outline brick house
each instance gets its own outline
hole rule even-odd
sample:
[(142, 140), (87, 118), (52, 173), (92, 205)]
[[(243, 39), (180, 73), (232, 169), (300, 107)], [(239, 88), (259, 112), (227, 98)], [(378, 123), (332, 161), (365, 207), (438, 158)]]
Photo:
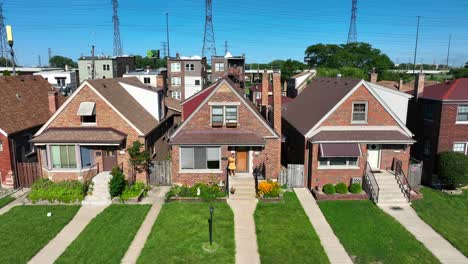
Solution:
[(237, 167), (237, 175), (252, 174), (255, 167), (262, 166), (265, 170), (265, 178), (270, 179), (277, 179), (280, 167), (281, 142), (280, 138), (281, 124), (281, 102), (280, 91), (278, 91), (273, 103), (275, 110), (272, 125), (265, 120), (243, 93), (227, 76), (216, 82), (206, 89), (182, 102), (182, 117), (184, 121), (178, 129), (171, 135), (172, 155), (172, 183), (190, 185), (202, 181), (214, 181), (218, 182), (226, 179), (227, 157), (235, 152)]
[(342, 182), (349, 185), (352, 178), (362, 178), (367, 164), (375, 171), (391, 169), (394, 157), (402, 161), (403, 169), (406, 173), (410, 156), (410, 145), (413, 144), (412, 134), (405, 125), (406, 115), (410, 95), (361, 80), (340, 78), (318, 78), (310, 83), (293, 101), (283, 108), (283, 135), (285, 139), (285, 146), (283, 162), (289, 164), (304, 164), (304, 185), (310, 188), (319, 185)]
[(455, 80), (425, 87), (422, 92), (418, 91), (415, 98), (411, 102), (411, 106), (408, 119), (408, 123), (411, 129), (415, 134), (417, 142), (412, 151), (414, 157), (423, 161), (423, 182), (426, 184), (432, 184), (434, 179), (433, 176), (436, 172), (437, 154), (446, 151), (455, 151), (468, 154), (468, 78), (461, 78)]
[(16, 162), (37, 162), (37, 156), (34, 147), (29, 141), (38, 130), (49, 118), (55, 111), (58, 105), (62, 103), (65, 99), (62, 95), (58, 94), (54, 87), (47, 82), (42, 76), (4, 76), (0, 78), (0, 176), (1, 187), (7, 188), (20, 187), (20, 175), (18, 174)]
[[(35, 135), (33, 140), (40, 157), (43, 176), (55, 181), (62, 180), (80, 180), (97, 171), (109, 171), (115, 166), (121, 166), (128, 178), (132, 174), (129, 162), (129, 155), (127, 149), (132, 146), (134, 140), (143, 143), (145, 150), (149, 151), (153, 159), (166, 159), (169, 148), (167, 141), (168, 131), (174, 127), (174, 116), (162, 117), (162, 89), (143, 84), (135, 77), (129, 78), (98, 79), (85, 81), (69, 98)], [(147, 182), (147, 172), (142, 172), (135, 176), (135, 180)]]

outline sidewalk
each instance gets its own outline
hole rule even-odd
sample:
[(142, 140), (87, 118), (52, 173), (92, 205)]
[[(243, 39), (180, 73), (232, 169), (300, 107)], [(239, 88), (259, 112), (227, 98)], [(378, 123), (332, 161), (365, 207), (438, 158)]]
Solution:
[(28, 192), (29, 194), (29, 190), (25, 190), (23, 189), (13, 194), (10, 195), (17, 198), (13, 201), (12, 202), (5, 206), (0, 209), (0, 215), (2, 215), (9, 211), (12, 208), (16, 206), (19, 206), (24, 204), (24, 201), (27, 197)]
[(314, 198), (308, 189), (304, 188), (293, 188), (305, 212), (308, 217), (321, 241), (321, 243), (324, 248), (327, 255), (329, 259), (331, 264), (338, 263), (336, 264), (346, 263), (352, 264), (351, 259), (329, 225), (317, 204)]
[(468, 258), (467, 258), (427, 224), (421, 219), (410, 205), (394, 207), (392, 206), (378, 206), (385, 212), (393, 217), (399, 222), (413, 235), (422, 243), (423, 243), (430, 252), (442, 263), (463, 263), (468, 264)]
[(148, 204), (153, 204), (145, 219), (137, 233), (135, 237), (122, 260), (122, 263), (130, 264), (136, 263), (138, 259), (155, 222), (164, 203), (165, 196), (171, 187), (165, 186), (158, 188), (158, 190), (150, 195), (150, 197), (146, 197), (141, 203)]
[(228, 203), (232, 209), (234, 214), (236, 251), (236, 264), (242, 264), (246, 263), (253, 264), (260, 264), (260, 259), (257, 242), (254, 215), (257, 203), (257, 199), (236, 200), (228, 199)]
[(35, 263), (39, 264), (48, 263), (53, 263), (66, 249), (77, 237), (84, 229), (89, 223), (93, 219), (107, 207), (107, 205), (103, 206), (82, 206), (74, 217), (60, 232), (57, 236), (53, 239), (40, 251), (27, 263)]

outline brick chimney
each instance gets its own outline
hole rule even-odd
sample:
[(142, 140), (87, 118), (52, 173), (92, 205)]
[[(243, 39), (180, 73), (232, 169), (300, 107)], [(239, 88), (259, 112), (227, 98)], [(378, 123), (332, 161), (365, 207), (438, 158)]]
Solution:
[(281, 129), (282, 115), (281, 117), (282, 112), (281, 105), (282, 107), (281, 96), (281, 75), (279, 72), (275, 72), (274, 74), (273, 72), (273, 126), (275, 130), (281, 137)]
[(58, 107), (58, 99), (57, 97), (58, 93), (55, 89), (48, 92), (48, 97), (49, 111), (51, 115), (55, 113)]
[(415, 80), (414, 87), (413, 95), (416, 100), (418, 99), (418, 97), (419, 93), (423, 92), (425, 80), (425, 74), (421, 72), (419, 73), (418, 73)]
[(269, 75), (267, 72), (267, 70), (264, 70), (264, 72), (262, 75), (262, 80), (261, 99), (261, 104), (262, 108), (264, 108), (268, 106), (268, 102), (269, 84)]
[(375, 71), (375, 68), (373, 68), (372, 73), (370, 75), (370, 82), (373, 83), (377, 83), (378, 75)]

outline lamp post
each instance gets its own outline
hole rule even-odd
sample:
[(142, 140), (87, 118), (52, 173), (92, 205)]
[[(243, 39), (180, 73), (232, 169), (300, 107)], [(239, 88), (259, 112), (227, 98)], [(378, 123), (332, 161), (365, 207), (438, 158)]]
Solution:
[(209, 227), (209, 233), (210, 247), (212, 244), (212, 231), (213, 215), (214, 209), (212, 205), (211, 204), (209, 211), (210, 209), (210, 219), (208, 219)]

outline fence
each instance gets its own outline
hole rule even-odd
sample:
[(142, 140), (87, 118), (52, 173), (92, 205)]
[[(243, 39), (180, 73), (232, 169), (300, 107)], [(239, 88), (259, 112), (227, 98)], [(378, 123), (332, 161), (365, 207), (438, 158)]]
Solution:
[(172, 179), (171, 175), (172, 169), (172, 162), (169, 160), (165, 160), (163, 161), (153, 161), (149, 169), (149, 184), (152, 185), (161, 185), (170, 186), (172, 183)]
[(304, 187), (304, 165), (300, 164), (289, 164), (288, 163), (287, 168), (282, 167), (278, 180), (281, 185), (286, 184), (289, 188)]
[(42, 174), (41, 168), (40, 168), (39, 164), (35, 162), (33, 163), (28, 163), (18, 162), (17, 164), (16, 162), (17, 182), (15, 183), (16, 187), (16, 188), (23, 187), (30, 187), (37, 179), (41, 178)]

